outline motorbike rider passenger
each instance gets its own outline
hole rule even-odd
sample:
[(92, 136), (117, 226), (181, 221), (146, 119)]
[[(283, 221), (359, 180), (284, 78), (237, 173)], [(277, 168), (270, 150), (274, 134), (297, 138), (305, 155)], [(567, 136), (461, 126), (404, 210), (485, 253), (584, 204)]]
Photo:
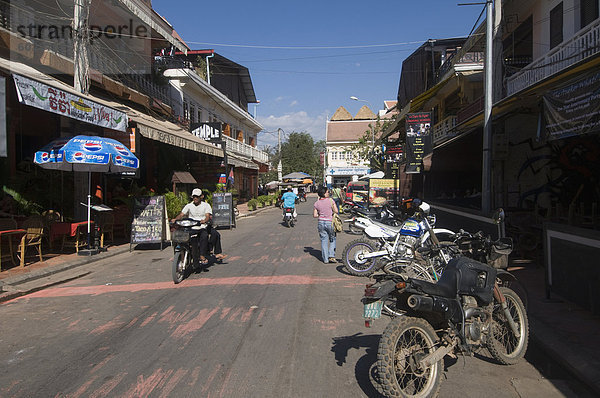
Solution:
[(285, 210), (286, 208), (290, 208), (294, 209), (293, 212), (293, 216), (295, 220), (297, 217), (297, 213), (295, 207), (296, 200), (300, 198), (293, 192), (291, 185), (287, 187), (287, 192), (284, 193), (281, 198), (283, 202), (283, 207), (282, 205), (283, 212), (283, 216), (285, 216)]
[(193, 264), (194, 268), (198, 268), (198, 264), (208, 265), (207, 256), (211, 247), (214, 250), (215, 258), (220, 261), (226, 257), (222, 252), (220, 238), (220, 233), (209, 226), (212, 219), (212, 209), (210, 205), (204, 201), (204, 194), (201, 189), (195, 188), (192, 192), (192, 202), (185, 205), (180, 214), (175, 217), (172, 221), (176, 221), (186, 217), (193, 219), (201, 223), (201, 229), (198, 235), (192, 239), (191, 244), (192, 250)]

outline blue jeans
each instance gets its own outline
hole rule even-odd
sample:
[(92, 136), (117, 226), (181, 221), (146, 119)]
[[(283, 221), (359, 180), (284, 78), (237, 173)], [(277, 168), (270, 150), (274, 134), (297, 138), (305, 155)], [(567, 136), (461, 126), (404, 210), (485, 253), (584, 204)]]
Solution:
[(318, 230), (321, 241), (322, 254), (323, 262), (328, 263), (330, 258), (335, 258), (336, 240), (336, 234), (334, 230), (333, 225), (331, 221), (318, 221)]

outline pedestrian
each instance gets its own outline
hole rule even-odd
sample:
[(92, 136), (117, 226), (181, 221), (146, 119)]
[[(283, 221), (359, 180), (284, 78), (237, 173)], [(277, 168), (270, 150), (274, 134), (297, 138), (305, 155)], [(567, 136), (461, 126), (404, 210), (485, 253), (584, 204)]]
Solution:
[(329, 192), (328, 188), (324, 186), (320, 186), (317, 191), (319, 197), (314, 206), (313, 217), (318, 219), (318, 223), (317, 227), (319, 235), (321, 241), (322, 257), (324, 263), (333, 263), (337, 262), (335, 257), (336, 241), (336, 233), (333, 226), (333, 214), (339, 212), (334, 202), (329, 196)]
[(342, 198), (342, 191), (339, 185), (335, 187), (334, 187), (331, 192), (331, 196), (336, 205), (338, 211), (338, 213), (342, 202), (341, 196)]

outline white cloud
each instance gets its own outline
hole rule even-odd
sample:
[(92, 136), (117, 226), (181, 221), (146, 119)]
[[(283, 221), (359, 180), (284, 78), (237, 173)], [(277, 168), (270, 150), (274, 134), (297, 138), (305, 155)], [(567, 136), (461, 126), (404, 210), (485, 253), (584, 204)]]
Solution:
[(292, 107), (298, 104), (298, 101), (297, 100), (294, 100), (290, 103), (290, 107)]
[[(287, 134), (294, 132), (305, 132), (311, 135), (315, 141), (325, 139), (326, 120), (328, 115), (327, 111), (315, 116), (311, 116), (305, 111), (299, 111), (285, 114), (281, 116), (271, 115), (267, 117), (258, 117), (259, 123), (263, 125), (265, 132), (261, 132), (258, 137), (258, 145), (262, 147), (266, 145), (277, 146), (278, 142), (277, 128), (281, 128)], [(284, 140), (285, 135), (282, 135), (282, 143)]]
[(282, 96), (280, 96), (276, 98), (275, 101), (275, 102), (279, 102), (283, 100), (285, 98)]

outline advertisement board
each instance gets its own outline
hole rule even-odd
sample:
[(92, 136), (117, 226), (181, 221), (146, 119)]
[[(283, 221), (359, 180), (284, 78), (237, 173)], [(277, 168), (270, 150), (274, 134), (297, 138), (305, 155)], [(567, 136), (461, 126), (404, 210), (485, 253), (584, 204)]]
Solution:
[(369, 182), (369, 204), (376, 207), (381, 206), (385, 204), (392, 204), (397, 196), (398, 192), (399, 181), (395, 179), (371, 179)]
[(423, 158), (432, 151), (432, 112), (421, 112), (419, 113), (410, 113), (406, 115), (406, 166), (405, 173), (409, 174), (416, 173), (421, 173), (423, 170)]

